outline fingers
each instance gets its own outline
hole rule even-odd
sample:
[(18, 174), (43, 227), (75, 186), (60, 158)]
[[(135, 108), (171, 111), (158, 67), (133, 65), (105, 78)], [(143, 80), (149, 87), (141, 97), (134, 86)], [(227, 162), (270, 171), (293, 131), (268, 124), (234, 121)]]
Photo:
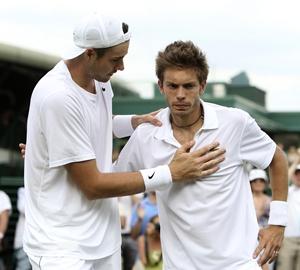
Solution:
[(162, 126), (162, 122), (156, 118), (152, 116), (151, 117), (149, 120), (149, 122), (155, 126)]
[(151, 116), (155, 116), (163, 109), (159, 109), (150, 113)]
[(274, 262), (277, 258), (279, 254), (279, 250), (274, 250), (274, 251), (271, 256), (268, 262), (270, 263)]
[(268, 262), (270, 263), (274, 261), (277, 257), (279, 253), (279, 250), (281, 246), (283, 237), (283, 232), (282, 228), (279, 227), (281, 226), (270, 226), (268, 227), (260, 230), (259, 233), (259, 244), (255, 250), (253, 256), (253, 258), (257, 258), (259, 255), (258, 265), (262, 265)]
[(272, 263), (277, 257), (279, 253), (279, 247), (277, 246), (267, 245), (266, 243), (265, 248), (262, 249), (260, 253), (260, 257), (257, 264), (262, 265), (268, 262), (268, 263)]
[(218, 165), (225, 160), (225, 150), (223, 149), (221, 149), (217, 151), (219, 152), (212, 153), (208, 153), (208, 154), (203, 156), (202, 158), (202, 162), (204, 162), (202, 165), (203, 174), (204, 174), (203, 176), (209, 175), (209, 171), (210, 172), (212, 168), (214, 172), (218, 170), (219, 168), (219, 166)]
[(22, 143), (19, 144), (20, 152), (21, 156), (24, 158), (25, 157), (25, 153), (26, 145)]
[(20, 143), (19, 146), (20, 149), (25, 149), (26, 145), (24, 143)]
[(157, 120), (156, 115), (159, 112), (152, 112), (156, 114), (153, 115), (150, 113), (151, 114), (139, 115), (134, 115), (131, 120), (131, 122), (133, 129), (136, 129), (136, 127), (143, 123), (149, 123), (155, 126), (161, 126), (162, 124), (162, 123), (158, 118)]
[(214, 167), (206, 169), (203, 169), (201, 173), (201, 178), (204, 177), (208, 176), (218, 171), (219, 169), (219, 167), (218, 166), (214, 166)]
[(158, 111), (148, 114), (140, 116), (140, 123), (138, 124), (145, 123), (150, 123), (155, 126), (162, 126), (162, 122), (158, 119), (156, 118), (156, 114), (160, 111)]
[(204, 177), (209, 175), (215, 172), (219, 169), (219, 164), (225, 160), (225, 149), (221, 148), (216, 149), (218, 150), (213, 150), (217, 148), (212, 148), (211, 150), (207, 152), (199, 158), (199, 164), (201, 164), (202, 174), (201, 172), (201, 177)]
[(219, 170), (219, 163), (225, 160), (225, 149), (218, 148), (219, 144), (216, 142), (212, 143), (193, 152), (189, 153), (190, 149), (195, 145), (195, 141), (191, 141), (182, 145), (176, 152), (174, 156), (169, 165), (173, 181), (190, 181), (191, 179), (195, 179), (199, 180), (206, 176), (210, 175), (214, 173)]
[(274, 251), (271, 251), (269, 247), (265, 247), (267, 248), (263, 249), (261, 254), (260, 255), (260, 259), (259, 257), (258, 263), (260, 266), (268, 262), (271, 257), (272, 259), (272, 257), (274, 253)]
[(208, 153), (209, 152), (215, 152), (214, 150), (219, 147), (220, 144), (218, 142), (214, 142), (212, 143), (207, 145), (193, 152), (193, 156), (199, 156), (199, 157), (204, 155)]

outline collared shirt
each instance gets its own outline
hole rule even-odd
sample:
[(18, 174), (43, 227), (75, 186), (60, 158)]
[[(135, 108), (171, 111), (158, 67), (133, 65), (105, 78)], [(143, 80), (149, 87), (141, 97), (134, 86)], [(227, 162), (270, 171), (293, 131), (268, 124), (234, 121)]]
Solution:
[[(157, 199), (161, 225), (161, 235), (165, 270), (178, 270), (182, 269), (197, 270), (201, 269), (210, 270), (238, 270), (247, 269), (252, 265), (258, 264), (251, 258), (257, 243), (258, 226), (250, 186), (248, 173), (244, 164), (248, 162), (256, 167), (264, 169), (269, 165), (273, 157), (276, 147), (275, 143), (263, 132), (249, 114), (239, 109), (225, 107), (201, 101), (204, 109), (204, 122), (202, 128), (196, 133), (194, 138), (196, 142), (191, 152), (217, 140), (226, 150), (226, 160), (220, 164), (220, 169), (215, 173), (198, 181), (193, 180), (189, 182), (175, 183), (157, 192)], [(162, 127), (154, 127), (147, 123), (137, 128), (120, 155), (115, 169), (122, 171), (127, 170), (134, 171), (145, 168), (152, 168), (170, 162), (175, 152), (180, 146), (179, 142), (174, 138), (170, 122), (170, 112), (168, 107), (159, 113), (158, 117), (163, 123)]]

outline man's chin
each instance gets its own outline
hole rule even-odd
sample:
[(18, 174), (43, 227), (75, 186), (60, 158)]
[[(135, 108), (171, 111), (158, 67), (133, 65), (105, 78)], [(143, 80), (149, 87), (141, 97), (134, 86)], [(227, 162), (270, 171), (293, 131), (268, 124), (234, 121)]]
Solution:
[(96, 80), (100, 82), (105, 83), (109, 81), (111, 77), (112, 76), (106, 76), (108, 77), (104, 77), (97, 79)]
[(175, 116), (184, 116), (189, 114), (190, 113), (186, 110), (173, 110), (175, 109), (171, 110), (171, 114)]

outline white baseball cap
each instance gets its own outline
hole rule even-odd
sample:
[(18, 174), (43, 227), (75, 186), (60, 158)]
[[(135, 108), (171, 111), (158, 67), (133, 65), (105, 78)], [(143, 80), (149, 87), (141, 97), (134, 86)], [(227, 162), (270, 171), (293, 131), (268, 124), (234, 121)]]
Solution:
[(130, 39), (131, 33), (127, 30), (126, 34), (123, 31), (123, 23), (116, 18), (109, 16), (95, 13), (90, 15), (83, 18), (75, 27), (73, 31), (73, 44), (66, 51), (62, 53), (62, 58), (65, 60), (72, 59), (84, 53), (86, 49), (91, 48), (107, 48), (115, 46), (127, 41)]
[(257, 179), (262, 179), (266, 182), (268, 182), (268, 178), (266, 172), (264, 170), (258, 169), (252, 169), (249, 174), (249, 178), (250, 182)]

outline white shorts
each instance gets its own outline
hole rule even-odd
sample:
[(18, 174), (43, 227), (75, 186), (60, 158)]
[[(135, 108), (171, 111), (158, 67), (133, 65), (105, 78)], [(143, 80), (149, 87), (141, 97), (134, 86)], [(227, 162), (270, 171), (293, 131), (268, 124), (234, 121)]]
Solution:
[(93, 260), (85, 260), (77, 258), (71, 257), (64, 257), (44, 256), (42, 257), (38, 256), (29, 256), (29, 259), (32, 266), (32, 270), (109, 270), (107, 269), (114, 270), (121, 270), (121, 251), (119, 250), (112, 255), (101, 259)]

